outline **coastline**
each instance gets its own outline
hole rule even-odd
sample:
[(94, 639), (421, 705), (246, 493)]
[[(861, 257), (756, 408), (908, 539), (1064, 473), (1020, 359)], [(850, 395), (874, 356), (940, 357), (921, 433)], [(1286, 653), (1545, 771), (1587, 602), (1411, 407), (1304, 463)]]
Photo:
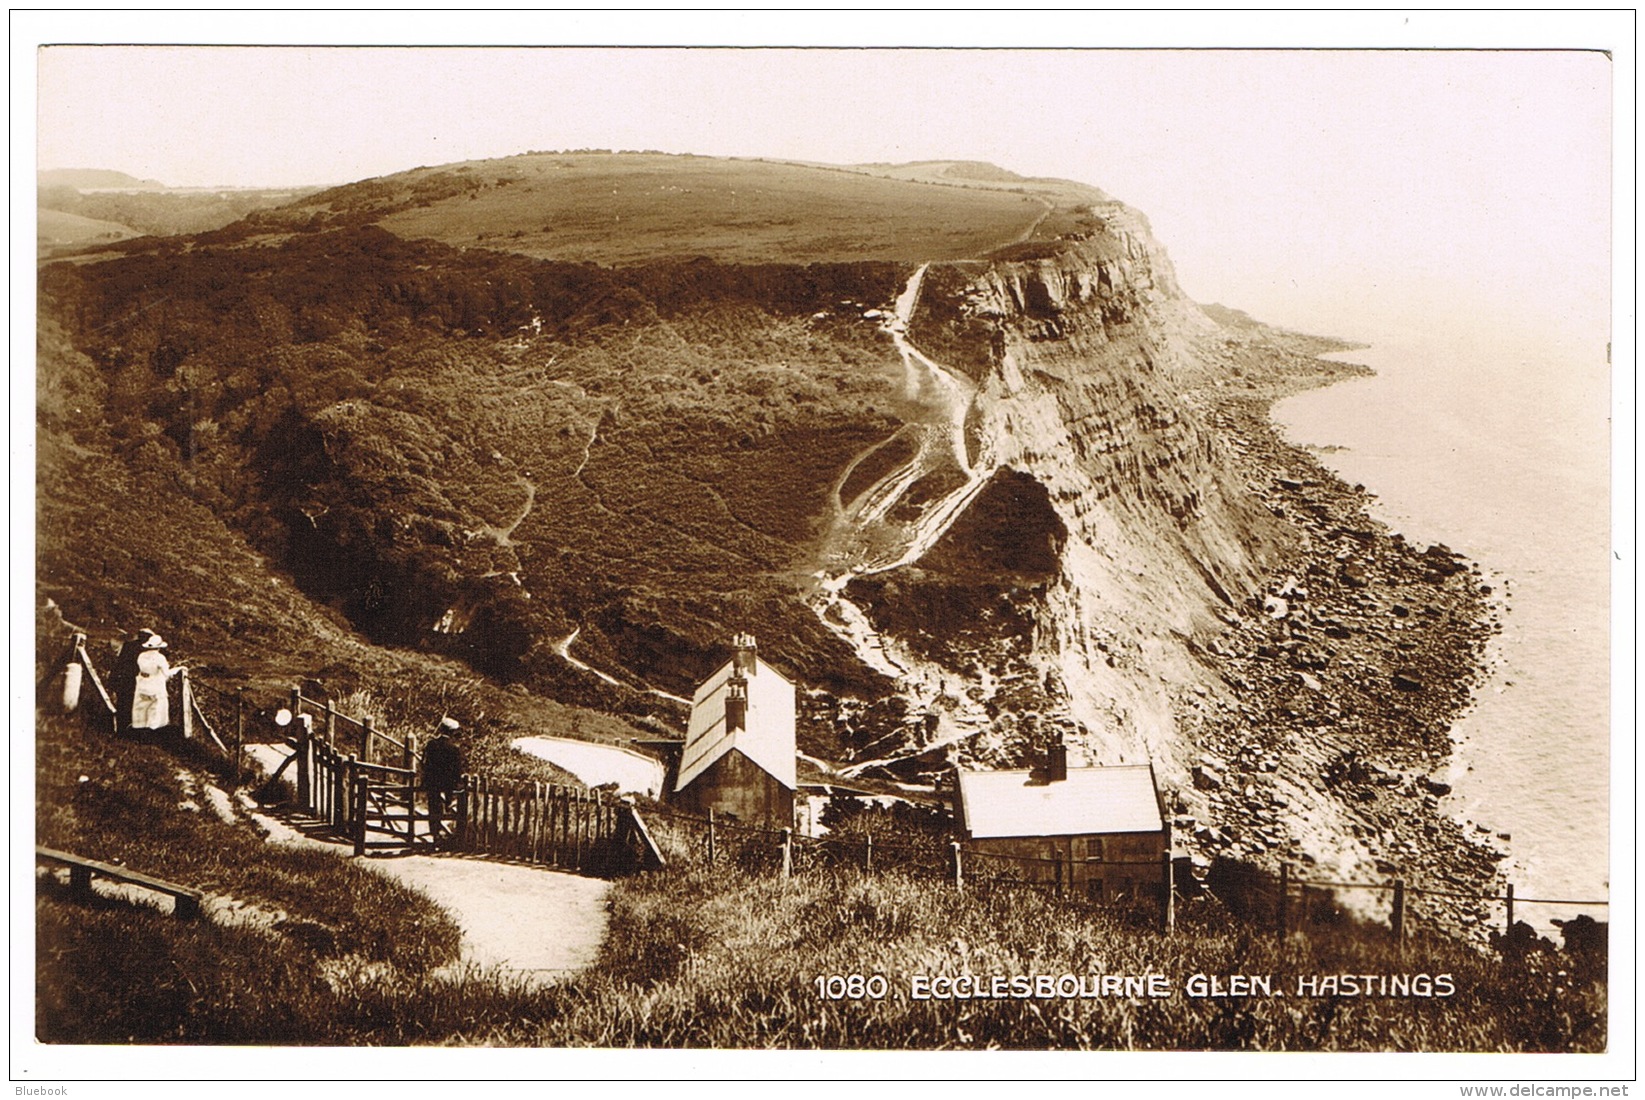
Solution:
[[(1194, 791), (1183, 800), (1192, 820), (1180, 842), (1201, 869), (1218, 859), (1235, 859), (1274, 872), (1287, 862), (1293, 874), (1371, 883), (1404, 882), (1408, 888), (1484, 896), (1502, 893), (1506, 855), (1482, 825), (1469, 829), (1453, 817), (1446, 774), (1458, 750), (1451, 733), (1489, 674), (1487, 643), (1502, 629), (1493, 587), (1480, 567), (1440, 544), (1415, 545), (1374, 514), (1374, 495), (1341, 479), (1310, 452), (1285, 440), (1270, 411), (1280, 398), (1370, 372), (1368, 368), (1317, 358), (1323, 347), (1351, 351), (1353, 344), (1267, 330), (1291, 367), (1270, 370), (1238, 394), (1219, 394), (1209, 406), (1241, 472), (1261, 503), (1298, 536), (1263, 593), (1224, 618), (1225, 630), (1201, 643), (1199, 657), (1236, 693), (1233, 700), (1187, 697), (1178, 707), (1185, 729), (1199, 729)], [(1407, 919), (1484, 946), (1503, 925), (1501, 903), (1419, 894), (1407, 900)], [(1372, 919), (1386, 919), (1390, 891), (1339, 890), (1334, 904)]]

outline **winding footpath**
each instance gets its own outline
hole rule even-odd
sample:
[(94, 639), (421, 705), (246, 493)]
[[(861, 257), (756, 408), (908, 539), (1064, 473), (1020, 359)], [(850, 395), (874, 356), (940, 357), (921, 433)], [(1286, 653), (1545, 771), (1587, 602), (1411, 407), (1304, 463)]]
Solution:
[(592, 674), (607, 684), (628, 690), (635, 690), (689, 706), (692, 701), (681, 696), (658, 689), (647, 687), (637, 688), (592, 665), (585, 662), (571, 654), (570, 647), (580, 635), (581, 628), (577, 627), (565, 637), (556, 641), (553, 646), (555, 653), (572, 666)]
[[(506, 979), (535, 984), (554, 982), (593, 964), (606, 933), (608, 881), (541, 868), (456, 855), (364, 856), (362, 866), (403, 883), (445, 909), (462, 933), (459, 959), (436, 973), (453, 978), (475, 969), (493, 972)], [(228, 820), (248, 819), (273, 843), (324, 849), (352, 859), (350, 846), (313, 837), (260, 811), (242, 794)], [(282, 745), (246, 745), (246, 752), (265, 773), (272, 773), (290, 751)], [(204, 792), (219, 817), (232, 805), (221, 791), (208, 785)]]

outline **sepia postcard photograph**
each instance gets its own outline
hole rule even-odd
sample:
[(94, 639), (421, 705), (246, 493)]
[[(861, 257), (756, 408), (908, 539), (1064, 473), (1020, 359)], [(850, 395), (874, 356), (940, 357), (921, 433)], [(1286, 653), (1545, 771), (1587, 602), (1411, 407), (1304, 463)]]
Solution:
[(572, 16), (272, 13), (13, 17), (12, 270), (11, 1075), (19, 1095), (104, 1095), (83, 1081), (1003, 1077), (1151, 1080), (1431, 1081), (1433, 1095), (1628, 1096), (1634, 1057), (1633, 13), (1204, 16), (1205, 28), (1068, 13), (829, 13), (825, 31), (764, 15)]

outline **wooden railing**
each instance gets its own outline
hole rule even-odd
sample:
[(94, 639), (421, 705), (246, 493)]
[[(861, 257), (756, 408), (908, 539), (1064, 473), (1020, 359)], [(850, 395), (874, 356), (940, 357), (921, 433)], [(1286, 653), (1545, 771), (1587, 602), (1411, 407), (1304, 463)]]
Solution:
[(369, 715), (357, 717), (338, 711), (329, 700), (316, 700), (303, 696), (299, 688), (291, 688), (287, 705), (295, 723), (306, 714), (310, 715), (330, 745), (335, 746), (348, 742), (356, 748), (355, 758), (363, 762), (379, 764), (392, 764), (407, 770), (414, 770), (418, 759), (418, 738), (410, 734), (402, 741), (377, 729), (374, 717)]
[[(482, 774), (464, 775), (461, 788), (450, 793), (445, 811), (437, 822), (420, 785), (415, 736), (400, 741), (377, 730), (371, 718), (346, 715), (293, 689), (289, 697), (294, 735), (298, 806), (323, 822), (327, 830), (350, 841), (357, 856), (374, 849), (430, 847), (522, 861), (593, 874), (610, 875), (662, 865), (662, 858), (634, 806), (596, 792), (541, 783), (508, 782)], [(345, 752), (338, 741), (339, 731), (353, 742), (359, 753)], [(404, 764), (388, 764), (372, 756), (398, 757)], [(300, 719), (306, 714), (318, 721), (318, 729)]]
[[(87, 635), (75, 631), (61, 659), (50, 666), (39, 686), (40, 690), (60, 676), (62, 680), (61, 706), (65, 713), (76, 710), (85, 696), (88, 680), (91, 693), (87, 713), (96, 713), (99, 724), (107, 720), (112, 732), (119, 732), (122, 724), (112, 692), (98, 673), (86, 649)], [(238, 749), (231, 750), (201, 709), (189, 671), (184, 668), (177, 670), (178, 683), (176, 727), (183, 741), (197, 744), (213, 750), (226, 760), (237, 759)], [(237, 738), (241, 719), (237, 711)]]

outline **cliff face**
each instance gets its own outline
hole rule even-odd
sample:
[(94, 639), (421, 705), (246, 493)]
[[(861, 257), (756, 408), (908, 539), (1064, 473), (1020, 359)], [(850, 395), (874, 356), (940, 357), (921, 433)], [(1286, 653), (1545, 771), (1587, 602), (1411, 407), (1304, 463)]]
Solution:
[[(1012, 726), (1013, 712), (1054, 724), (1095, 763), (1150, 759), (1180, 779), (1193, 749), (1176, 728), (1173, 694), (1213, 691), (1218, 681), (1197, 663), (1186, 642), (1222, 628), (1218, 615), (1252, 596), (1285, 547), (1286, 531), (1236, 482), (1229, 459), (1183, 393), (1205, 369), (1194, 350), (1216, 325), (1181, 295), (1170, 264), (1139, 215), (1117, 204), (1095, 209), (1103, 227), (1040, 257), (930, 270), (914, 307), (913, 340), (964, 364), (952, 370), (927, 359), (932, 373), (946, 373), (965, 394), (952, 413), (963, 426), (964, 449), (955, 448), (948, 493), (901, 509), (926, 521), (916, 556), (893, 566), (861, 562), (845, 594), (863, 606), (876, 628), (902, 643), (905, 667), (928, 661), (944, 671), (918, 670), (920, 701), (964, 756), (1011, 759), (1037, 740), (1034, 719)], [(924, 310), (947, 318), (941, 330), (919, 322)], [(988, 662), (1008, 670), (997, 677), (981, 670)], [(899, 512), (893, 504), (863, 526)]]

